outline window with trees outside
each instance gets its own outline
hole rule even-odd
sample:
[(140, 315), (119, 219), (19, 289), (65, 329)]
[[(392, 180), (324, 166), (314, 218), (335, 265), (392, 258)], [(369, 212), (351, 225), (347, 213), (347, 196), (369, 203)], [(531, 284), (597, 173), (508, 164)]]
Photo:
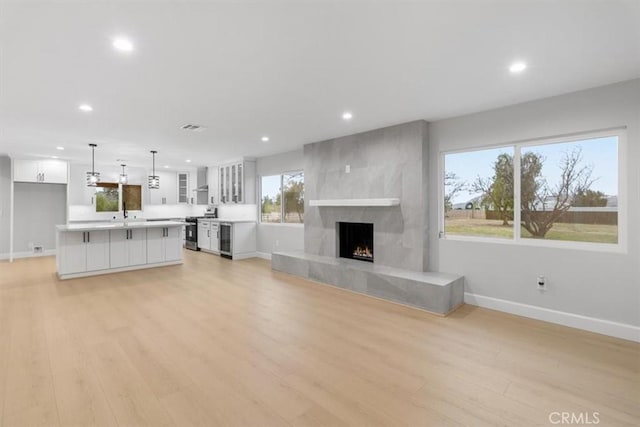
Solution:
[(266, 223), (304, 223), (304, 175), (302, 171), (298, 171), (279, 175), (265, 176), (261, 177), (261, 222)]
[(119, 209), (119, 183), (111, 183), (101, 182), (96, 185), (95, 195), (96, 199), (96, 212), (117, 212)]
[(619, 212), (618, 208), (619, 186), (619, 134), (610, 133), (515, 145), (504, 147), (444, 154), (443, 211), (444, 236), (470, 236), (529, 241), (535, 240), (619, 244)]

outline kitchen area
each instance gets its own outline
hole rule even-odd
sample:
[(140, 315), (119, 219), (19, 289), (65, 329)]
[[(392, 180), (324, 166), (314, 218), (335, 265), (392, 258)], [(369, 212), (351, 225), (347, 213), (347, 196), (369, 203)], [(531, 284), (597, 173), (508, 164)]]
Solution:
[[(183, 263), (184, 249), (235, 260), (256, 256), (256, 163), (254, 159), (240, 159), (219, 165), (156, 170), (154, 152), (152, 168), (115, 165), (95, 164), (94, 145), (90, 165), (54, 159), (11, 158), (11, 190), (14, 201), (10, 214), (14, 226), (11, 230), (9, 259), (56, 254), (57, 276), (63, 279)], [(37, 199), (43, 200), (47, 196), (45, 210), (37, 204)], [(50, 215), (42, 215), (46, 209)]]
[(226, 219), (218, 218), (208, 210), (203, 217), (185, 217), (185, 248), (196, 251), (201, 251), (214, 254), (229, 259), (242, 259), (255, 256), (256, 247), (255, 243), (256, 227), (256, 221), (248, 219)]

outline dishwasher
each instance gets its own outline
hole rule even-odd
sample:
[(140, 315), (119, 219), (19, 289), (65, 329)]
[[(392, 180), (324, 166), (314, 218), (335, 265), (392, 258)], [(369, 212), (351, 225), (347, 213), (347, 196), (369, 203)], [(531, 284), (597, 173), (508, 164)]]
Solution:
[(232, 239), (233, 228), (231, 223), (227, 223), (221, 222), (219, 225), (219, 242), (220, 256), (230, 259), (232, 259), (232, 252), (233, 237)]

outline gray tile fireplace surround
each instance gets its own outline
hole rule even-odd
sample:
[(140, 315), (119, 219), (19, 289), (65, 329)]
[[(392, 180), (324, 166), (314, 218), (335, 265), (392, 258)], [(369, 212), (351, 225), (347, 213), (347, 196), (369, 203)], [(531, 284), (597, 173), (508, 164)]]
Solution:
[(272, 269), (335, 286), (355, 292), (388, 300), (442, 315), (448, 314), (463, 303), (464, 285), (464, 277), (448, 273), (430, 272), (419, 272), (377, 265), (361, 261), (335, 258), (299, 252), (277, 252), (272, 254)]

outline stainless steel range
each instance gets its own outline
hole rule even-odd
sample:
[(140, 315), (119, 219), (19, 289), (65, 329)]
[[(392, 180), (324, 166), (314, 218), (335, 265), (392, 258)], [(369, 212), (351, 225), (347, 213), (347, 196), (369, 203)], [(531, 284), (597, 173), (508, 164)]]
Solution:
[(188, 224), (185, 227), (185, 242), (184, 247), (191, 250), (199, 251), (198, 245), (197, 226), (197, 219), (203, 217), (186, 217), (184, 221)]

